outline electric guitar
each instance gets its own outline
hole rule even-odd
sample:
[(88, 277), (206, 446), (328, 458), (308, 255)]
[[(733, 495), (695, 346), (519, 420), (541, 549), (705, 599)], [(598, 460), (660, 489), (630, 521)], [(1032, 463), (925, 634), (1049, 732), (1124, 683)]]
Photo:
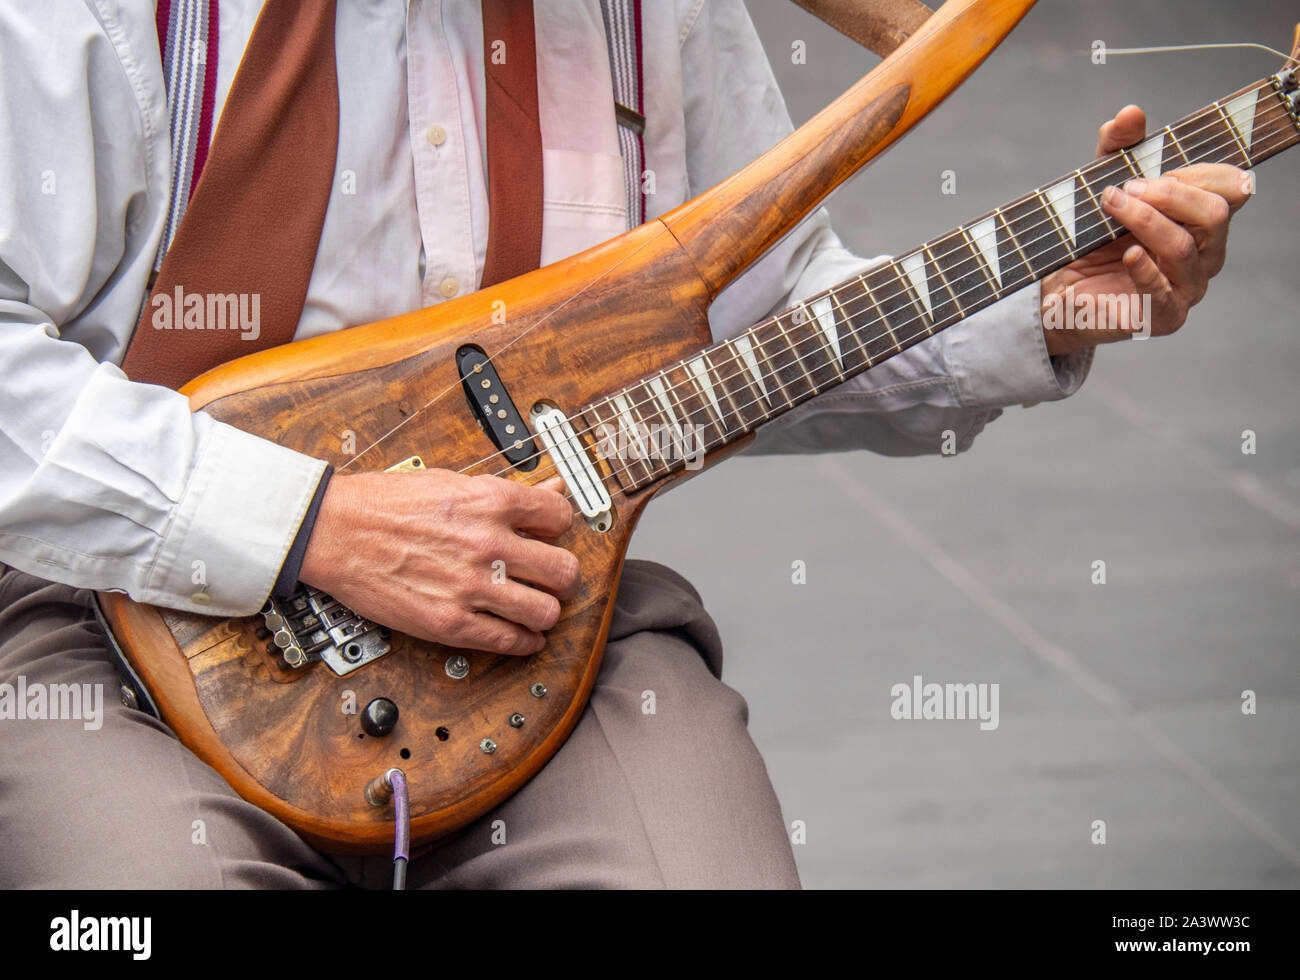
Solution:
[[(1033, 0), (950, 0), (894, 54), (792, 136), (708, 193), (603, 245), (513, 280), (435, 307), (250, 355), (209, 372), (184, 387), (194, 409), (349, 471), (436, 467), (535, 483), (558, 473), (580, 518), (559, 542), (581, 560), (581, 592), (566, 604), (543, 652), (524, 658), (453, 649), (391, 632), (310, 587), (247, 618), (220, 619), (144, 606), (116, 593), (101, 593), (102, 618), (152, 709), (241, 794), (328, 851), (380, 851), (393, 845), (393, 805), (374, 785), (389, 769), (402, 769), (409, 792), (412, 842), (430, 842), (490, 810), (519, 788), (557, 751), (580, 717), (598, 669), (629, 538), (645, 505), (662, 490), (741, 447), (757, 427), (1125, 233), (1099, 206), (1102, 188), (1204, 161), (1250, 168), (1300, 141), (1300, 83), (1293, 51), (1289, 67), (1155, 132), (1133, 147), (1102, 158), (719, 343), (710, 339), (706, 310), (719, 291), (838, 185), (896, 140), (969, 74), (1023, 16)], [(346, 691), (363, 710), (342, 710)], [(339, 436), (356, 434), (346, 453)]]

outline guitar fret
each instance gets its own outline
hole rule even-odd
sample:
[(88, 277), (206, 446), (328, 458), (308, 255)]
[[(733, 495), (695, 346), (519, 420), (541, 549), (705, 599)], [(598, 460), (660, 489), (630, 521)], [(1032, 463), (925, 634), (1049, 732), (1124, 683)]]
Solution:
[(951, 309), (943, 309), (942, 303), (935, 319), (937, 323), (946, 324), (965, 317), (991, 293), (996, 293), (993, 282), (963, 228), (959, 228), (943, 237), (935, 240), (926, 247), (937, 273), (952, 297)]
[(1123, 148), (1118, 151), (1119, 157), (1123, 160), (1129, 171), (1129, 177), (1133, 179), (1138, 179), (1143, 177), (1136, 163), (1131, 156), (1127, 148)]
[(723, 431), (709, 407), (704, 394), (699, 388), (691, 371), (687, 366), (687, 362), (683, 361), (665, 373), (668, 389), (674, 394), (686, 420), (692, 427), (692, 431), (697, 441), (707, 446), (715, 446), (714, 435), (723, 439)]
[(1242, 161), (1222, 161), (1225, 162), (1233, 162), (1236, 166), (1253, 167), (1248, 149), (1239, 132), (1220, 102), (1216, 101), (1213, 105), (1219, 116), (1223, 127), (1227, 130), (1241, 154)]
[(1251, 87), (1221, 101), (1221, 107), (1235, 133), (1240, 136), (1246, 158), (1254, 165), (1255, 161), (1252, 155), (1255, 151), (1256, 145), (1255, 136), (1261, 113), (1259, 104), (1260, 92), (1258, 87)]
[(927, 331), (931, 329), (933, 321), (933, 303), (930, 293), (925, 258), (923, 252), (907, 253), (896, 259), (894, 265), (896, 274), (900, 269), (903, 274), (898, 277), (919, 318), (919, 322), (924, 325)]
[[(1131, 179), (1126, 161), (1118, 154), (1095, 163), (1088, 168), (1092, 175), (1089, 179), (1089, 191), (1100, 209), (1101, 205), (1100, 194), (1094, 194), (1091, 189), (1092, 185), (1121, 187)], [(1105, 216), (1108, 230), (1113, 238), (1117, 238), (1127, 233), (1127, 229), (1116, 219), (1108, 215), (1102, 209), (1101, 213)]]
[(773, 404), (755, 349), (755, 340), (752, 329), (729, 341), (734, 351), (739, 352), (740, 360), (757, 398), (756, 403), (761, 406), (765, 405), (764, 415), (770, 417)]
[[(774, 317), (774, 322), (781, 336), (784, 350), (776, 362), (776, 374), (783, 379), (783, 386), (787, 392), (794, 391), (796, 404), (816, 393), (817, 388), (797, 354), (797, 348), (790, 340), (788, 331), (782, 321), (782, 315)], [(807, 391), (799, 391), (800, 374), (807, 387)]]
[(997, 248), (996, 219), (993, 215), (971, 223), (970, 227), (974, 233), (963, 226), (958, 230), (965, 240), (967, 246), (980, 264), (990, 289), (996, 297), (1001, 298), (1002, 292), (1001, 268)]
[(1292, 113), (1284, 95), (1280, 92), (1271, 91), (1262, 111), (1256, 113), (1256, 130), (1262, 138), (1258, 144), (1254, 142), (1256, 164), (1300, 143), (1300, 123)]
[(1171, 145), (1181, 157), (1185, 165), (1191, 165), (1192, 161), (1187, 155), (1172, 126), (1168, 126), (1166, 130), (1169, 136)]
[[(754, 335), (755, 345), (760, 355), (759, 361), (768, 376), (774, 380), (780, 393), (786, 404), (785, 409), (793, 407), (796, 403), (787, 389), (784, 381), (776, 367), (782, 363), (779, 359), (774, 361), (773, 356), (779, 358), (786, 345), (775, 333), (778, 325), (774, 319), (770, 319), (752, 328), (750, 332)], [(768, 333), (768, 337), (764, 340), (763, 333)]]
[(994, 208), (995, 229), (999, 223), (1004, 234), (998, 244), (998, 254), (1002, 283), (1011, 283), (1013, 288), (1023, 285), (1034, 276), (1032, 265), (1002, 208)]
[(916, 332), (916, 316), (918, 309), (908, 294), (896, 263), (888, 262), (864, 273), (863, 280), (880, 314), (881, 321), (886, 328), (884, 334), (877, 334), (867, 340), (867, 355), (871, 362), (875, 363), (904, 349), (904, 340)]
[(1079, 247), (1082, 251), (1087, 252), (1117, 237), (1119, 225), (1104, 210), (1100, 200), (1093, 191), (1089, 181), (1079, 169), (1076, 173), (1083, 194), (1087, 196), (1080, 209)]
[(1158, 132), (1161, 150), (1157, 163), (1159, 168), (1158, 175), (1163, 175), (1180, 166), (1180, 158), (1186, 163), (1186, 158), (1175, 138), (1171, 127), (1166, 126)]
[(1173, 125), (1170, 130), (1181, 146), (1189, 148), (1192, 154), (1191, 162), (1200, 162), (1206, 160), (1206, 145), (1215, 143), (1220, 137), (1213, 134), (1223, 126), (1222, 120), (1211, 107), (1200, 111)]
[[(735, 421), (734, 427), (724, 418), (728, 433), (749, 431), (753, 427), (741, 406), (749, 401), (742, 395), (738, 400), (733, 390), (732, 383), (735, 379), (734, 371), (728, 368), (724, 360), (705, 357), (715, 389), (721, 390), (722, 394), (720, 401), (726, 414), (728, 410)], [(715, 354), (720, 352), (720, 348), (714, 348)]]
[(706, 412), (720, 435), (725, 436), (726, 427), (721, 406), (709, 375), (707, 358), (702, 354), (683, 362), (687, 377)]
[(688, 403), (682, 399), (680, 384), (671, 382), (670, 372), (661, 372), (664, 387), (668, 397), (675, 406), (681, 422), (684, 446), (684, 455), (689, 458), (694, 454), (702, 454), (708, 445), (708, 433), (696, 422)]
[(661, 418), (665, 421), (665, 429), (660, 431), (667, 431), (677, 458), (684, 459), (690, 455), (691, 447), (687, 445), (686, 435), (680, 415), (674, 407), (674, 400), (664, 375), (660, 373), (648, 379), (644, 385), (653, 401)]
[(846, 375), (855, 374), (871, 365), (863, 343), (863, 330), (871, 326), (873, 311), (879, 316), (879, 309), (860, 275), (830, 290), (832, 300), (839, 314), (838, 325), (840, 332), (840, 358)]
[[(624, 492), (631, 491), (637, 484), (636, 478), (627, 467), (620, 444), (620, 431), (610, 398), (591, 404), (583, 414), (583, 426), (594, 435), (596, 446), (596, 457), (598, 464), (603, 463), (613, 478)], [(602, 414), (602, 405), (606, 411)]]
[(622, 454), (627, 468), (638, 484), (645, 478), (654, 476), (655, 467), (649, 456), (649, 452), (646, 440), (649, 434), (649, 429), (639, 417), (634, 403), (629, 397), (626, 391), (613, 396), (612, 402), (618, 418), (620, 429), (619, 450)]
[[(1039, 278), (1060, 265), (1064, 264), (1073, 258), (1073, 252), (1067, 248), (1062, 225), (1042, 194), (1037, 192), (1010, 205), (1005, 208), (1009, 225), (1027, 260), (1027, 267), (1030, 278)], [(1073, 209), (1071, 200), (1071, 222)]]
[[(932, 318), (935, 324), (943, 323), (953, 318), (954, 313), (960, 317), (962, 308), (956, 292), (935, 257), (932, 248), (928, 245), (922, 247), (922, 255), (928, 259), (928, 265), (933, 266), (937, 280), (942, 287), (948, 298), (932, 305)], [(940, 252), (947, 257), (949, 249), (945, 248)], [(945, 309), (952, 306), (951, 310)]]
[(637, 416), (647, 428), (644, 437), (651, 467), (657, 475), (667, 475), (677, 458), (677, 453), (673, 430), (667, 419), (662, 413), (647, 379), (642, 381), (634, 390), (629, 388), (628, 397)]
[[(1052, 226), (1060, 237), (1062, 245), (1071, 259), (1078, 258), (1073, 246), (1076, 230), (1074, 203), (1074, 190), (1072, 185), (1067, 192), (1062, 190), (1063, 181), (1049, 189), (1049, 198), (1037, 189), (1034, 193), (1039, 200)], [(1072, 177), (1068, 183), (1073, 184)]]
[(1147, 179), (1155, 179), (1161, 175), (1163, 159), (1165, 152), (1164, 131), (1162, 130), (1140, 142), (1131, 149), (1130, 154), (1131, 158), (1138, 169), (1137, 177)]
[(833, 295), (829, 294), (817, 297), (804, 304), (804, 308), (811, 314), (814, 322), (819, 329), (824, 342), (823, 347), (827, 363), (835, 373), (837, 381), (842, 382), (845, 377), (841, 368), (843, 361), (843, 354), (840, 340), (836, 305)]
[(624, 420), (620, 415), (613, 397), (605, 399), (603, 405), (608, 412), (609, 424), (612, 428), (611, 446), (613, 455), (610, 457), (615, 468), (622, 471), (621, 480), (626, 480), (628, 488), (636, 488), (649, 472), (649, 468), (635, 459), (631, 458), (628, 451), (629, 439)]
[(766, 421), (767, 415), (764, 406), (765, 398), (751, 375), (751, 368), (732, 340), (725, 340), (722, 346), (727, 349), (729, 357), (727, 371), (730, 376), (740, 378), (745, 387), (742, 397), (742, 414), (748, 417), (757, 416), (757, 422)]
[(1277, 80), (1264, 80), (1147, 136), (1134, 146), (1114, 152), (946, 234), (830, 288), (584, 410), (586, 424), (625, 449), (595, 462), (603, 478), (626, 489), (637, 488), (670, 472), (696, 446), (701, 450), (724, 444), (789, 409), (908, 348), (1009, 293), (1126, 234), (1124, 226), (1105, 212), (1102, 190), (1135, 179), (1152, 180), (1182, 166), (1208, 161), (1250, 166), (1300, 142), (1300, 125)]
[(791, 315), (792, 327), (794, 334), (794, 353), (816, 391), (820, 392), (843, 380), (843, 376), (838, 367), (838, 335), (826, 329), (821, 318), (815, 315), (808, 303), (795, 308)]

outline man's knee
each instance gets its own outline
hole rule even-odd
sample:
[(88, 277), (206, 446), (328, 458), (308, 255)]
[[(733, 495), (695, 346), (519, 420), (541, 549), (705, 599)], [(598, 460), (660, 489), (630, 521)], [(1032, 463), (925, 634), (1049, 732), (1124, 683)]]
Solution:
[(328, 876), (328, 865), (288, 829), (236, 795), (217, 774), (189, 752), (161, 722), (120, 703), (116, 673), (106, 659), (104, 636), (89, 617), (85, 593), (11, 573), (0, 577), (0, 702), (9, 701), (0, 714), (0, 837), (7, 845), (0, 867), (0, 887), (202, 887), (270, 885), (289, 888), (303, 879), (294, 866), (318, 876)]

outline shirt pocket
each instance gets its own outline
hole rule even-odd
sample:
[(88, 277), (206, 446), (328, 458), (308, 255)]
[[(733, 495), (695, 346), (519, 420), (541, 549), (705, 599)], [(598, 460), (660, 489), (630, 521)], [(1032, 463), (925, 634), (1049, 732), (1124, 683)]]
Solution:
[(605, 241), (627, 230), (627, 204), (621, 155), (570, 150), (543, 148), (543, 204), (542, 265), (548, 264)]

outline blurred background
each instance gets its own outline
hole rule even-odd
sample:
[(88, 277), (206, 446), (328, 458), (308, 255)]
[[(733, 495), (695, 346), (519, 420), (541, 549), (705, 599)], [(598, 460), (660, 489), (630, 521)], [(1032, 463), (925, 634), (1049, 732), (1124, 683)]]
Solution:
[[(1176, 337), (1102, 347), (1083, 389), (1063, 402), (1007, 410), (960, 456), (899, 459), (868, 455), (738, 458), (655, 501), (633, 540), (632, 555), (668, 563), (695, 583), (724, 634), (727, 681), (749, 699), (751, 731), (768, 764), (788, 825), (802, 820), (807, 840), (794, 848), (806, 887), (976, 887), (1271, 888), (1300, 886), (1300, 340), (1296, 234), (1300, 233), (1300, 150), (1262, 164), (1257, 197), (1234, 219), (1227, 266)], [(1257, 51), (1219, 51), (1113, 57), (1096, 66), (1086, 54), (1096, 39), (1111, 47), (1251, 40), (1288, 50), (1300, 7), (1292, 0), (1041, 0), (1003, 46), (912, 134), (831, 198), (831, 216), (845, 244), (862, 255), (904, 251), (1091, 159), (1098, 126), (1130, 101), (1143, 106), (1154, 129), (1277, 70), (1278, 59)], [(879, 60), (786, 0), (748, 0), (796, 125), (807, 120)], [(999, 728), (982, 733), (974, 721), (893, 721), (890, 688), (918, 674), (928, 681), (999, 683)], [(958, 194), (940, 194), (941, 172), (955, 170)], [(806, 561), (807, 585), (791, 584), (792, 561)], [(790, 63), (793, 40), (807, 42), (807, 64)], [(1092, 584), (1093, 561), (1106, 561), (1106, 585)], [(1242, 714), (1245, 690), (1256, 692), (1257, 714)], [(1242, 454), (1244, 429), (1255, 432), (1257, 453)], [(1105, 845), (1094, 844), (1094, 821), (1105, 821)]]

